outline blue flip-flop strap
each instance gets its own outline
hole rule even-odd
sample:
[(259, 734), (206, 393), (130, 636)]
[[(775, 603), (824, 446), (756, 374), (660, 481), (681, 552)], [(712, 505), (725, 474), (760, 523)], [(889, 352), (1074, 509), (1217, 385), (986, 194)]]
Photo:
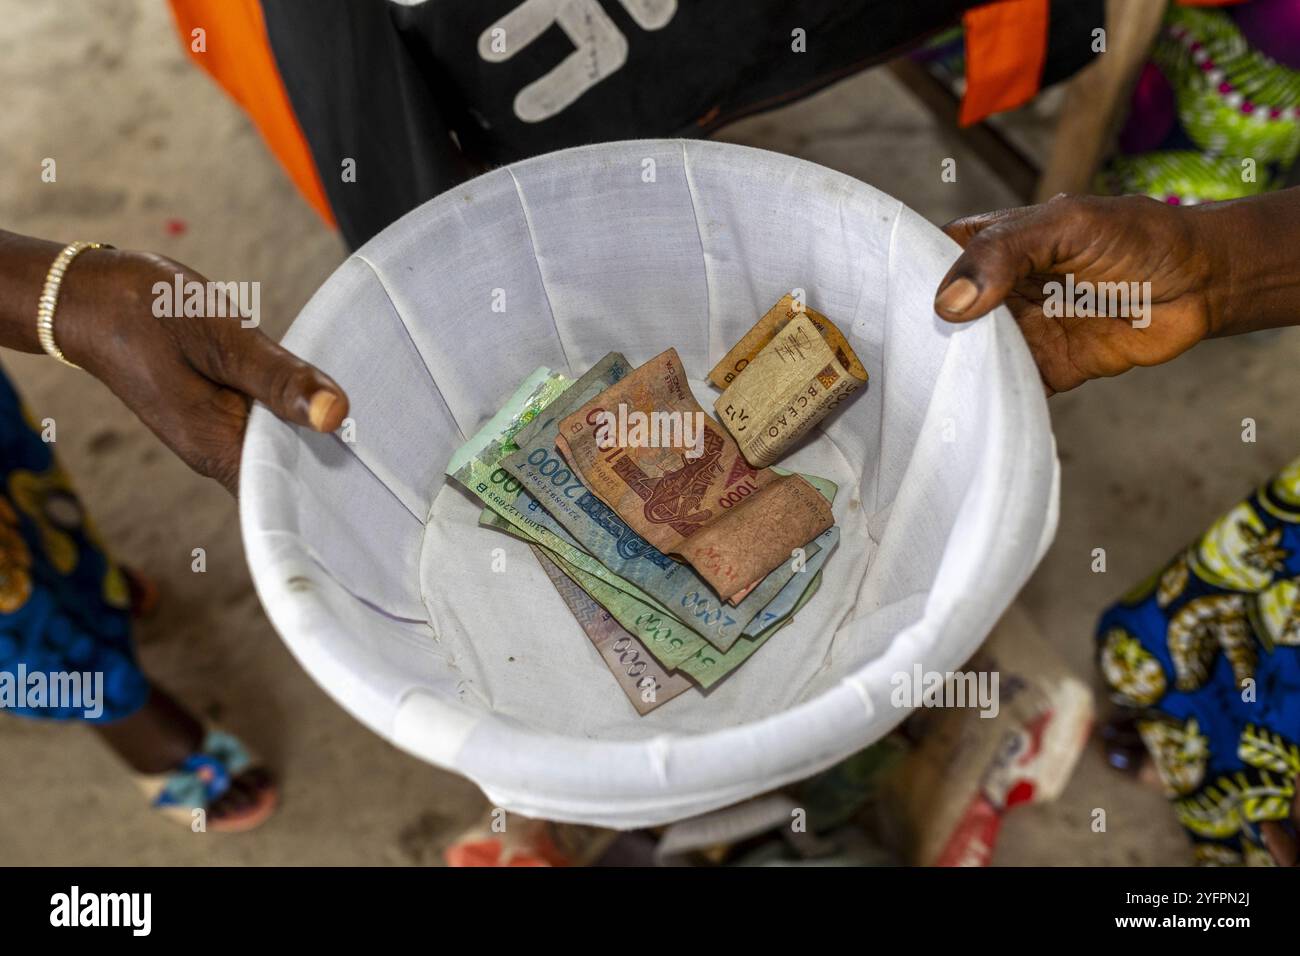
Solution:
[(157, 807), (175, 806), (206, 809), (229, 790), (233, 779), (246, 769), (252, 762), (241, 741), (229, 734), (213, 730), (207, 734), (201, 750), (187, 757), (176, 770), (168, 774), (164, 787), (154, 802)]

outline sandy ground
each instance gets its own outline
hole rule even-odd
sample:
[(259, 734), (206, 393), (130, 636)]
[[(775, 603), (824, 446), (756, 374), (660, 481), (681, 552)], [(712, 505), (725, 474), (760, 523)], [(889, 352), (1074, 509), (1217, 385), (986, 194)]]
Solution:
[[(283, 811), (254, 836), (191, 834), (152, 815), (115, 760), (81, 729), (0, 718), (0, 864), (431, 863), (447, 837), (479, 815), (485, 803), (473, 785), (400, 753), (347, 716), (296, 665), (263, 616), (249, 580), (237, 529), (235, 504), (217, 485), (188, 473), (99, 383), (40, 358), (7, 354), (3, 360), (36, 417), (57, 419), (59, 453), (116, 554), (159, 580), (165, 596), (159, 615), (139, 628), (139, 652), (151, 674), (197, 710), (220, 720), (258, 747), (283, 777)], [(95, 238), (166, 253), (214, 277), (261, 280), (264, 327), (276, 337), (345, 254), (341, 242), (305, 205), (238, 110), (181, 55), (163, 0), (84, 0), (74, 5), (0, 0), (0, 226), (56, 239)], [(1091, 631), (1099, 610), (1300, 449), (1294, 410), (1300, 402), (1300, 331), (1206, 344), (1172, 365), (1085, 387), (1050, 402), (1063, 468), (1061, 531), (1021, 599), (1053, 643), (1091, 681)], [(938, 224), (958, 215), (1013, 204), (1013, 197), (882, 72), (876, 70), (838, 85), (801, 104), (738, 124), (721, 137), (791, 153), (845, 171), (898, 197)], [(1189, 862), (1190, 855), (1162, 799), (1108, 772), (1095, 749), (1087, 753), (1062, 800), (1012, 813), (995, 859), (1006, 864), (1153, 864)], [(40, 163), (47, 156), (58, 161), (58, 183), (41, 183)], [(1258, 443), (1243, 444), (1240, 424), (1247, 415), (1258, 421)], [(940, 160), (957, 158), (958, 182), (939, 182)], [(1088, 824), (1096, 807), (1108, 810), (1108, 832), (1094, 834)], [(1015, 120), (1031, 139), (1044, 125), (1032, 112)], [(1089, 571), (1095, 547), (1107, 549), (1108, 573)], [(208, 572), (191, 573), (194, 547), (207, 549)]]

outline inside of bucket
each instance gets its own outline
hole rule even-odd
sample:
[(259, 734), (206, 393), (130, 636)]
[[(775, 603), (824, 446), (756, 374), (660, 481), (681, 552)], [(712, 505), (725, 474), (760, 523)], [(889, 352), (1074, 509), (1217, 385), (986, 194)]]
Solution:
[[(935, 573), (953, 515), (937, 513), (911, 536), (885, 532), (948, 346), (929, 305), (945, 264), (930, 228), (893, 199), (839, 174), (772, 154), (704, 143), (654, 142), (547, 157), (484, 176), (408, 215), (350, 259), (306, 309), (287, 342), (332, 372), (352, 397), (353, 440), (331, 443), (300, 437), (293, 453), (304, 488), (300, 531), (314, 559), (373, 615), (379, 633), (397, 625), (437, 646), (409, 684), (445, 683), (450, 669), (462, 702), (544, 730), (589, 738), (630, 739), (672, 731), (697, 733), (757, 720), (811, 698), (881, 653), (890, 637), (923, 614), (926, 580)], [(526, 545), (479, 525), (480, 501), (441, 477), (449, 456), (539, 364), (577, 376), (611, 349), (638, 365), (670, 346), (678, 350), (702, 407), (711, 409), (716, 392), (703, 381), (710, 367), (773, 303), (794, 288), (841, 327), (869, 371), (869, 387), (781, 464), (838, 483), (834, 512), (842, 537), (815, 598), (740, 669), (707, 694), (689, 692), (643, 717), (636, 714)]]

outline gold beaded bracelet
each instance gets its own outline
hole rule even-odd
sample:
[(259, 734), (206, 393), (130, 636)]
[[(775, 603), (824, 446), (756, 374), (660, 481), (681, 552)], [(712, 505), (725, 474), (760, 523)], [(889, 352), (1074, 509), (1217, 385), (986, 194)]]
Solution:
[(69, 367), (80, 368), (74, 363), (69, 361), (55, 342), (53, 330), (54, 317), (63, 277), (73, 260), (86, 249), (114, 248), (108, 244), (84, 241), (74, 241), (61, 250), (49, 269), (39, 301), (37, 313), (37, 333), (39, 342), (46, 353)]

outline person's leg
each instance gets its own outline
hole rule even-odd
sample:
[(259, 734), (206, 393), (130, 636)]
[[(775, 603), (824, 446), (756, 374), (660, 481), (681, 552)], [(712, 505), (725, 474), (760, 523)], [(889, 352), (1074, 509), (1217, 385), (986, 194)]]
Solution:
[(111, 723), (92, 724), (92, 729), (135, 771), (142, 774), (158, 774), (173, 769), (201, 746), (204, 734), (201, 723), (172, 698), (151, 685), (146, 703), (132, 714)]
[[(206, 735), (202, 724), (177, 701), (156, 686), (151, 686), (146, 703), (131, 715), (110, 723), (93, 723), (91, 728), (136, 773), (146, 775), (165, 774), (178, 768), (202, 747)], [(263, 767), (253, 767), (233, 777), (228, 790), (207, 807), (208, 820), (220, 823), (241, 818), (274, 797), (274, 782), (270, 773)]]
[(164, 796), (155, 805), (174, 809), (179, 796), (202, 805), (208, 821), (217, 828), (238, 829), (261, 821), (277, 801), (271, 774), (251, 765), (241, 745), (226, 734), (211, 735), (196, 718), (145, 676), (134, 657), (131, 614), (147, 614), (157, 600), (156, 588), (142, 576), (124, 571), (112, 563), (45, 440), (30, 427), (14, 390), (0, 372), (0, 669), (17, 682), (18, 675), (42, 674), (53, 688), (56, 675), (74, 676), (96, 700), (29, 699), (10, 710), (28, 718), (87, 722), (137, 775), (157, 777), (152, 788)]
[(1100, 733), (1107, 762), (1113, 769), (1131, 776), (1147, 787), (1157, 790), (1164, 790), (1161, 780), (1140, 733), (1137, 714), (1125, 708), (1117, 708), (1101, 723)]

